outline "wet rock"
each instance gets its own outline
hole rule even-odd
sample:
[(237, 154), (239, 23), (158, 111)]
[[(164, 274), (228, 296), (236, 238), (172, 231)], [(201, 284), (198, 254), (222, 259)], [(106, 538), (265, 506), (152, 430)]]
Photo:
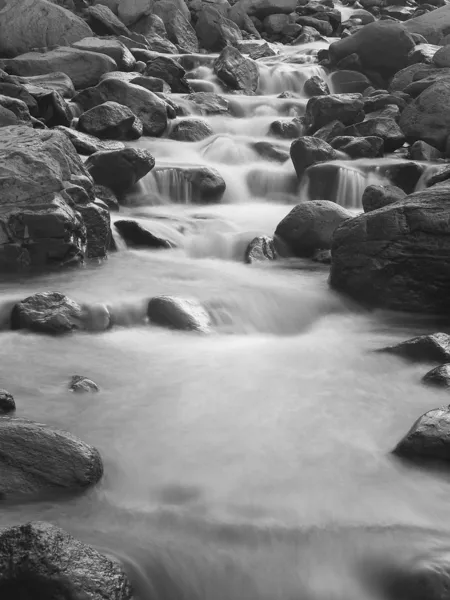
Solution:
[(133, 113), (129, 108), (115, 102), (110, 101), (104, 103), (89, 110), (82, 114), (78, 122), (78, 128), (84, 132), (97, 137), (106, 139), (129, 140), (139, 139), (143, 132), (143, 123)]
[(105, 258), (110, 247), (111, 231), (109, 210), (90, 201), (88, 204), (80, 204), (76, 206), (76, 210), (82, 215), (87, 234), (86, 239), (87, 244), (85, 254), (89, 258)]
[(345, 133), (349, 135), (354, 135), (367, 137), (371, 136), (377, 137), (382, 139), (384, 144), (384, 148), (386, 152), (394, 151), (402, 147), (406, 140), (405, 136), (402, 130), (394, 119), (383, 117), (374, 117), (346, 128)]
[[(31, 116), (27, 105), (21, 100), (2, 95), (0, 95), (0, 107), (9, 111), (13, 113), (16, 117), (18, 122), (24, 125), (32, 126), (31, 120)], [(14, 124), (12, 123), (4, 123), (7, 124)]]
[(302, 27), (302, 32), (292, 43), (292, 45), (300, 45), (312, 43), (312, 42), (322, 40), (322, 35), (313, 27), (312, 27), (306, 25)]
[(121, 219), (115, 221), (114, 225), (128, 246), (135, 247), (160, 248), (167, 249), (173, 247), (172, 243), (153, 234), (139, 222), (131, 219)]
[(296, 205), (292, 210), (277, 226), (275, 233), (288, 247), (294, 256), (303, 257), (311, 257), (316, 250), (330, 248), (333, 234), (338, 227), (347, 220), (352, 217), (351, 213), (333, 202), (321, 200), (315, 200)]
[(364, 74), (351, 70), (346, 69), (344, 70), (340, 70), (335, 72), (330, 75), (330, 83), (335, 94), (358, 93), (363, 93), (365, 89), (370, 86), (370, 81)]
[(152, 4), (152, 0), (121, 0), (118, 5), (118, 15), (120, 19), (125, 25), (129, 26), (137, 22), (142, 17), (151, 12)]
[(330, 143), (333, 148), (346, 153), (351, 158), (375, 158), (383, 155), (384, 143), (382, 138), (374, 136), (361, 137), (345, 136), (336, 136)]
[(241, 55), (239, 51), (231, 46), (227, 46), (221, 53), (214, 63), (214, 73), (229, 87), (236, 90), (241, 90), (248, 93), (256, 91), (259, 81), (259, 73), (258, 68), (253, 61)]
[(274, 244), (273, 239), (266, 236), (261, 236), (253, 239), (248, 246), (245, 253), (245, 263), (252, 264), (256, 262), (270, 261), (275, 260), (277, 256)]
[(370, 185), (365, 188), (362, 198), (362, 205), (365, 213), (382, 208), (406, 197), (406, 193), (401, 189), (395, 186)]
[(269, 134), (283, 139), (294, 139), (302, 135), (304, 129), (303, 122), (298, 119), (293, 119), (288, 121), (284, 120), (277, 120), (271, 123), (269, 127)]
[(190, 93), (192, 90), (185, 76), (187, 71), (175, 60), (166, 56), (160, 56), (147, 63), (146, 71), (146, 75), (160, 78), (168, 83), (173, 93)]
[(74, 375), (71, 379), (69, 386), (69, 390), (73, 392), (80, 393), (94, 393), (99, 391), (97, 384), (93, 381), (83, 376), (78, 375)]
[(196, 33), (187, 17), (180, 10), (176, 9), (172, 13), (170, 19), (166, 19), (166, 24), (167, 34), (170, 41), (179, 47), (182, 52), (196, 53), (200, 50)]
[(308, 96), (312, 97), (313, 96), (319, 96), (331, 94), (329, 88), (327, 84), (321, 77), (317, 76), (313, 76), (306, 81), (304, 85), (304, 93)]
[(249, 56), (251, 59), (256, 61), (260, 59), (272, 56), (275, 56), (277, 53), (266, 43), (261, 45), (260, 45), (249, 54)]
[(417, 44), (414, 49), (411, 50), (408, 56), (408, 64), (410, 65), (418, 63), (431, 64), (434, 56), (439, 49), (439, 46), (428, 44)]
[(3, 389), (0, 389), (0, 413), (6, 414), (4, 413), (14, 412), (16, 409), (16, 405), (13, 396), (7, 391)]
[(263, 159), (281, 163), (285, 163), (290, 157), (289, 153), (282, 148), (276, 146), (269, 142), (262, 141), (253, 143), (253, 147)]
[(430, 411), (421, 416), (414, 424), (410, 430), (399, 443), (393, 452), (400, 456), (412, 459), (425, 459), (450, 460), (450, 411), (446, 408), (438, 408)]
[(408, 65), (408, 54), (415, 47), (415, 43), (411, 35), (405, 29), (403, 25), (388, 21), (378, 21), (367, 25), (350, 36), (333, 43), (329, 46), (330, 57), (336, 62), (356, 52), (366, 70), (378, 72), (382, 77), (389, 77)]
[(125, 147), (123, 143), (118, 141), (105, 140), (101, 140), (94, 136), (70, 128), (59, 126), (55, 128), (66, 136), (72, 143), (75, 149), (81, 154), (90, 155), (100, 151), (115, 150), (119, 150)]
[(215, 169), (208, 167), (189, 167), (183, 169), (183, 174), (186, 179), (192, 186), (192, 199), (194, 203), (217, 203), (221, 200), (226, 188), (226, 184), (219, 172)]
[(170, 93), (171, 89), (167, 82), (162, 79), (156, 77), (144, 76), (139, 76), (129, 80), (129, 82), (135, 85), (139, 85), (150, 91), (155, 93), (159, 92), (166, 93)]
[(209, 314), (199, 301), (192, 299), (188, 299), (169, 296), (158, 296), (152, 298), (149, 302), (147, 310), (147, 315), (151, 323), (157, 325), (174, 329), (206, 333), (210, 331), (211, 319)]
[(65, 73), (58, 72), (41, 75), (22, 77), (13, 77), (16, 81), (24, 86), (27, 91), (31, 89), (39, 88), (51, 91), (56, 91), (64, 98), (72, 98), (75, 94), (75, 90), (72, 81)]
[(424, 161), (434, 161), (443, 158), (443, 154), (438, 150), (434, 147), (427, 143), (420, 140), (418, 140), (411, 145), (409, 152), (409, 157), (411, 160)]
[(364, 120), (364, 112), (363, 110), (364, 102), (361, 94), (333, 94), (325, 96), (317, 96), (309, 99), (307, 104), (305, 116), (305, 124), (309, 133), (313, 133), (327, 124), (333, 121), (337, 120), (341, 122), (345, 125), (349, 125)]
[(101, 4), (97, 4), (94, 6), (90, 6), (86, 9), (85, 13), (92, 30), (98, 35), (114, 35), (118, 36), (122, 35), (126, 36), (130, 36), (130, 31), (118, 17), (113, 13), (109, 7)]
[(328, 123), (319, 129), (314, 133), (314, 137), (319, 138), (329, 143), (336, 137), (342, 136), (345, 130), (344, 124), (337, 120), (335, 120)]
[(448, 181), (450, 178), (450, 168), (447, 164), (438, 168), (432, 175), (427, 178), (426, 183), (426, 187), (431, 187), (436, 184)]
[(44, 0), (23, 0), (19, 2), (12, 0), (4, 0), (0, 6), (0, 56), (14, 57), (27, 52), (35, 48), (50, 47), (72, 43), (85, 37), (92, 35), (90, 28), (83, 20), (63, 8)]
[(450, 253), (450, 248), (445, 233), (448, 228), (448, 200), (450, 188), (447, 184), (440, 184), (412, 194), (400, 202), (389, 205), (382, 210), (365, 213), (346, 223), (337, 231), (334, 237), (332, 252), (333, 257), (330, 280), (334, 287), (366, 303), (387, 308), (423, 313), (447, 314), (447, 293), (450, 283), (447, 257)]
[(206, 6), (199, 13), (197, 22), (195, 27), (195, 31), (201, 46), (205, 49), (211, 52), (220, 52), (229, 45), (235, 44), (237, 41), (242, 39), (242, 34), (238, 26), (234, 22), (223, 15), (213, 7), (207, 7)]
[(139, 85), (134, 85), (118, 79), (112, 78), (101, 81), (97, 86), (86, 89), (76, 95), (73, 100), (78, 103), (86, 110), (93, 108), (108, 101), (113, 101), (128, 107), (143, 123), (143, 127), (144, 135), (157, 136), (161, 135), (165, 131), (167, 124), (167, 112), (166, 103), (155, 94)]
[(73, 118), (73, 114), (69, 105), (58, 92), (45, 90), (43, 88), (42, 92), (38, 91), (34, 92), (34, 97), (37, 101), (40, 118), (48, 127), (54, 127), (59, 125), (69, 127)]
[(10, 73), (20, 76), (43, 75), (62, 71), (70, 78), (76, 88), (80, 89), (96, 85), (103, 74), (117, 70), (117, 66), (114, 60), (107, 55), (79, 50), (75, 48), (65, 47), (59, 47), (47, 52), (30, 52), (11, 59), (0, 61), (0, 68), (7, 68)]
[(170, 139), (189, 142), (199, 141), (205, 139), (214, 133), (209, 124), (205, 121), (200, 119), (188, 118), (189, 119), (184, 119), (176, 124), (173, 128), (169, 136)]
[(103, 54), (112, 58), (115, 62), (119, 70), (128, 71), (133, 71), (136, 61), (128, 48), (118, 40), (114, 38), (87, 37), (71, 45), (72, 47), (80, 50)]
[(102, 151), (91, 155), (86, 161), (85, 166), (97, 185), (102, 185), (107, 187), (118, 193), (124, 192), (132, 186), (154, 168), (155, 161), (152, 155), (147, 149), (126, 148), (121, 150)]
[(132, 600), (132, 591), (130, 583), (120, 565), (91, 547), (77, 540), (56, 526), (42, 522), (34, 522), (4, 529), (0, 533), (0, 594), (5, 599), (57, 598), (63, 599), (88, 598), (92, 600)]
[(298, 179), (301, 179), (306, 169), (310, 166), (317, 163), (337, 159), (337, 152), (326, 142), (319, 138), (307, 136), (303, 136), (294, 141), (291, 145), (290, 154)]
[(329, 22), (309, 16), (300, 16), (295, 21), (303, 27), (310, 27), (316, 29), (320, 35), (325, 36), (331, 36), (333, 32), (333, 29)]
[(84, 328), (83, 323), (83, 311), (81, 306), (66, 296), (57, 292), (44, 292), (33, 295), (14, 305), (11, 315), (11, 325), (13, 330), (22, 329), (28, 329), (35, 332), (55, 334), (61, 334)]
[(327, 265), (331, 264), (331, 254), (330, 250), (318, 250), (312, 255), (311, 260), (314, 262), (322, 264)]
[(450, 25), (450, 10), (448, 5), (430, 12), (409, 20), (405, 25), (405, 28), (411, 33), (416, 33), (421, 35), (431, 44), (440, 44), (448, 33)]
[(450, 364), (448, 363), (439, 366), (431, 370), (425, 374), (422, 380), (429, 385), (433, 385), (441, 387), (450, 387)]
[(95, 197), (105, 203), (110, 211), (118, 211), (120, 208), (120, 206), (117, 198), (113, 191), (106, 187), (105, 186), (95, 185), (94, 188)]
[(229, 112), (229, 103), (226, 99), (219, 95), (211, 92), (197, 92), (186, 96), (186, 98), (200, 114), (205, 115), (221, 114)]
[(434, 334), (418, 336), (405, 341), (398, 344), (380, 349), (380, 352), (386, 352), (394, 354), (413, 361), (444, 362), (450, 361), (450, 335), (439, 332)]

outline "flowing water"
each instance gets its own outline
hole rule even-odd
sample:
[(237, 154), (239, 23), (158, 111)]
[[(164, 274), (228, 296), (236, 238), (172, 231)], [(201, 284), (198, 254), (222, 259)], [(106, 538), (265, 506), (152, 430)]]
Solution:
[[(257, 234), (272, 234), (277, 223), (297, 201), (308, 198), (313, 173), (298, 186), (290, 160), (282, 164), (265, 161), (254, 152), (253, 142), (268, 139), (270, 121), (303, 113), (306, 101), (301, 95), (303, 81), (320, 68), (312, 62), (314, 48), (295, 47), (266, 63), (259, 96), (229, 96), (240, 116), (206, 116), (215, 136), (194, 144), (158, 139), (142, 140), (138, 143), (153, 150), (158, 165), (129, 196), (126, 212), (178, 245), (172, 250), (154, 251), (118, 249), (105, 264), (1, 283), (4, 321), (12, 301), (37, 291), (58, 290), (81, 302), (107, 302), (117, 325), (109, 332), (55, 338), (6, 330), (2, 331), (0, 385), (15, 393), (19, 415), (68, 430), (100, 449), (106, 473), (99, 485), (80, 497), (2, 508), (0, 526), (37, 518), (54, 522), (83, 540), (123, 559), (140, 600), (413, 600), (413, 596), (394, 591), (390, 582), (396, 574), (415, 570), (426, 560), (449, 549), (450, 479), (447, 473), (400, 462), (390, 451), (421, 412), (448, 403), (446, 392), (424, 389), (419, 381), (429, 366), (409, 364), (371, 350), (435, 328), (437, 324), (412, 317), (365, 311), (328, 289), (328, 269), (300, 260), (253, 266), (242, 264), (246, 244)], [(213, 315), (214, 333), (205, 337), (160, 329), (145, 322), (145, 302), (160, 293), (199, 298)], [(366, 183), (387, 181), (382, 161), (369, 166), (353, 161), (336, 163), (339, 184), (332, 186), (333, 200), (360, 211), (360, 197)], [(219, 205), (198, 206), (182, 169), (200, 165), (216, 168), (227, 183), (227, 192)], [(66, 389), (73, 373), (91, 377), (101, 388), (100, 394), (76, 396)], [(206, 61), (194, 67), (196, 78), (218, 86)], [(300, 96), (288, 102), (275, 96), (289, 88)], [(278, 140), (279, 146), (289, 151), (289, 141)], [(419, 592), (415, 600), (430, 600)]]

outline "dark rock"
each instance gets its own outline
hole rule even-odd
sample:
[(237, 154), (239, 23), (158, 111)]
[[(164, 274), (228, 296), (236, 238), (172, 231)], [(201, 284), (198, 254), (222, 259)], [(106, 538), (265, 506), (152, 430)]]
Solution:
[(339, 120), (335, 120), (328, 123), (319, 129), (314, 133), (314, 137), (319, 138), (329, 143), (336, 137), (343, 135), (345, 127)]
[(30, 112), (33, 116), (37, 116), (37, 110), (38, 106), (36, 101), (34, 97), (30, 94), (24, 86), (15, 84), (14, 83), (0, 82), (0, 94), (12, 98), (18, 99), (23, 101), (27, 106)]
[[(21, 100), (13, 98), (6, 96), (0, 95), (0, 107), (9, 111), (13, 113), (21, 124), (25, 125), (32, 126), (31, 120), (31, 116), (28, 108), (26, 104)], [(11, 124), (15, 123), (8, 123), (5, 121), (4, 125)]]
[(408, 56), (408, 64), (410, 65), (418, 63), (431, 64), (434, 56), (439, 49), (439, 46), (429, 44), (425, 43), (426, 44), (420, 44), (415, 46), (415, 48), (411, 50)]
[(221, 53), (214, 63), (214, 73), (228, 86), (233, 89), (248, 92), (252, 92), (256, 91), (259, 81), (259, 73), (258, 68), (253, 61), (241, 55), (239, 51), (231, 46), (227, 46)]
[(12, 329), (27, 329), (38, 332), (45, 333), (58, 334), (67, 333), (79, 329), (83, 329), (83, 310), (81, 306), (66, 296), (57, 292), (45, 292), (33, 295), (20, 302), (15, 304), (11, 315), (11, 323)]
[(118, 211), (120, 208), (120, 206), (117, 198), (113, 191), (108, 188), (104, 186), (99, 185), (95, 185), (94, 188), (95, 197), (100, 200), (104, 202), (110, 211)]
[(411, 33), (416, 33), (422, 35), (431, 44), (441, 44), (448, 32), (450, 27), (450, 11), (448, 6), (443, 6), (443, 7), (409, 20), (405, 25), (405, 28)]
[(238, 26), (232, 20), (228, 19), (213, 7), (202, 5), (206, 8), (200, 11), (195, 29), (198, 39), (202, 47), (211, 52), (220, 52), (229, 45), (235, 44), (237, 41), (242, 39), (242, 34)]
[(17, 117), (13, 112), (8, 109), (6, 109), (2, 106), (0, 106), (0, 126), (1, 128), (19, 124), (18, 118)]
[(260, 45), (251, 52), (250, 52), (249, 56), (251, 59), (256, 61), (260, 59), (276, 55), (276, 52), (266, 43)]
[(89, 110), (82, 114), (78, 122), (78, 128), (82, 131), (91, 135), (104, 139), (133, 140), (139, 138), (143, 132), (143, 123), (133, 113), (128, 107), (122, 105), (112, 101), (108, 101)]
[(14, 79), (30, 92), (36, 89), (44, 89), (50, 91), (57, 91), (63, 98), (71, 99), (75, 94), (74, 86), (70, 78), (64, 73), (58, 72), (41, 75), (23, 77), (15, 76)]
[(321, 77), (317, 76), (313, 76), (306, 81), (304, 85), (304, 93), (308, 96), (319, 96), (331, 94), (329, 88), (327, 84)]
[(192, 186), (193, 192), (193, 201), (196, 203), (212, 203), (220, 201), (226, 189), (226, 184), (219, 172), (215, 169), (208, 167), (189, 167), (183, 169), (183, 175)]
[(174, 10), (170, 18), (165, 21), (168, 36), (170, 41), (179, 47), (182, 52), (197, 53), (199, 49), (198, 39), (195, 31), (186, 16), (179, 10)]
[(337, 136), (331, 140), (330, 144), (335, 149), (346, 153), (351, 158), (373, 158), (384, 155), (383, 154), (384, 143), (382, 138), (374, 136), (363, 137), (341, 136)]
[(185, 97), (194, 107), (201, 115), (221, 114), (229, 112), (229, 103), (226, 99), (219, 95), (211, 92), (197, 92)]
[(205, 139), (214, 133), (209, 124), (204, 120), (192, 118), (188, 118), (180, 121), (175, 125), (170, 133), (169, 138), (174, 140), (190, 142), (199, 141)]
[(321, 200), (305, 202), (294, 207), (290, 213), (278, 224), (275, 233), (288, 247), (294, 256), (303, 257), (311, 257), (317, 249), (330, 249), (333, 234), (336, 229), (347, 220), (352, 217), (351, 213), (335, 203)]
[(364, 191), (362, 198), (362, 204), (365, 213), (382, 208), (406, 197), (405, 192), (399, 188), (395, 186), (369, 185)]
[(253, 143), (253, 147), (263, 159), (272, 161), (282, 163), (286, 162), (290, 156), (288, 152), (283, 149), (276, 146), (269, 142), (261, 141)]
[(91, 27), (94, 32), (99, 35), (114, 35), (118, 36), (122, 35), (126, 36), (130, 36), (130, 32), (120, 19), (113, 13), (109, 7), (98, 3), (97, 5), (88, 7), (86, 10), (86, 16)]
[(283, 30), (291, 21), (289, 15), (283, 14), (274, 14), (266, 17), (263, 22), (263, 27), (265, 32), (270, 35), (275, 35), (282, 34)]
[(406, 87), (412, 83), (416, 74), (425, 73), (431, 71), (432, 67), (429, 65), (419, 64), (415, 64), (407, 67), (397, 72), (392, 79), (389, 85), (389, 91), (393, 92), (400, 91), (404, 91)]
[(314, 18), (314, 17), (301, 16), (296, 19), (296, 22), (304, 27), (311, 27), (317, 30), (321, 35), (326, 36), (331, 36), (333, 32), (333, 29), (329, 22)]
[(386, 152), (394, 151), (402, 147), (406, 140), (404, 134), (395, 120), (383, 117), (374, 117), (346, 128), (345, 133), (348, 135), (365, 136), (363, 137), (374, 136), (382, 139), (384, 143), (384, 148)]
[(364, 103), (362, 96), (359, 94), (333, 94), (325, 96), (317, 96), (309, 99), (307, 104), (305, 116), (305, 124), (309, 132), (313, 133), (325, 125), (333, 121), (337, 120), (341, 122), (345, 125), (349, 125), (364, 120), (364, 113), (363, 109)]
[(103, 54), (112, 58), (115, 62), (119, 70), (126, 71), (133, 71), (136, 63), (136, 60), (128, 48), (118, 40), (112, 37), (107, 38), (89, 37), (72, 44), (72, 47), (80, 50)]
[(351, 70), (345, 69), (334, 72), (330, 76), (330, 81), (335, 94), (357, 93), (361, 93), (370, 86), (370, 81), (364, 74)]
[[(0, 593), (3, 600), (18, 599), (22, 600), (43, 599), (78, 599), (85, 598), (91, 600), (132, 600), (132, 589), (127, 577), (118, 563), (103, 555), (93, 548), (77, 540), (56, 526), (42, 522), (34, 522), (4, 529), (0, 533)], [(55, 448), (49, 444), (49, 448), (44, 450), (53, 454)], [(40, 470), (38, 460), (36, 456), (36, 468)], [(61, 458), (70, 465), (69, 458)], [(17, 443), (19, 452), (22, 447)], [(56, 438), (52, 443), (59, 443)]]
[(93, 381), (83, 376), (78, 375), (74, 375), (71, 379), (69, 386), (69, 390), (73, 392), (80, 393), (85, 393), (87, 392), (94, 393), (99, 391), (97, 384)]
[(450, 460), (450, 411), (446, 408), (442, 408), (432, 410), (426, 413), (419, 418), (393, 451), (397, 455), (411, 459), (423, 459)]
[(136, 247), (159, 248), (165, 248), (165, 249), (173, 247), (173, 244), (167, 240), (154, 235), (140, 223), (131, 219), (122, 219), (115, 221), (114, 225), (128, 246)]
[(261, 236), (253, 239), (248, 246), (245, 253), (245, 263), (252, 264), (256, 262), (261, 262), (269, 260), (272, 261), (276, 259), (277, 255), (274, 244), (273, 239), (266, 236)]
[(110, 217), (109, 210), (91, 202), (84, 205), (77, 205), (76, 209), (82, 216), (86, 227), (87, 235), (87, 243), (85, 255), (89, 258), (105, 258), (110, 245), (111, 232)]
[(322, 36), (314, 27), (306, 26), (303, 26), (301, 34), (292, 42), (292, 45), (301, 45), (311, 43), (315, 41), (322, 40)]
[(7, 413), (15, 411), (16, 407), (14, 399), (12, 395), (8, 391), (1, 389), (0, 392), (0, 413)]
[(432, 187), (433, 185), (447, 181), (450, 179), (450, 165), (444, 165), (438, 168), (426, 181), (426, 187)]
[(433, 385), (441, 387), (450, 387), (450, 364), (448, 363), (439, 366), (431, 370), (425, 374), (422, 380), (429, 385)]
[(169, 296), (158, 296), (152, 298), (149, 302), (147, 310), (147, 314), (151, 323), (173, 329), (206, 333), (210, 331), (211, 321), (210, 316), (206, 310), (197, 300), (180, 298)]
[(88, 171), (93, 178), (96, 184), (105, 186), (119, 193), (125, 191), (134, 185), (137, 181), (143, 177), (154, 167), (155, 161), (153, 157), (149, 151), (144, 149), (126, 148), (121, 150), (103, 151), (92, 154), (87, 160), (85, 164)]
[(139, 85), (150, 91), (155, 93), (159, 92), (166, 93), (170, 93), (171, 89), (168, 83), (162, 79), (156, 77), (144, 76), (139, 76), (130, 80), (130, 84)]
[(76, 150), (81, 154), (90, 155), (100, 151), (107, 151), (124, 149), (124, 143), (117, 141), (105, 140), (101, 140), (93, 136), (76, 130), (61, 126), (58, 126), (56, 129), (64, 134), (71, 142)]
[(415, 337), (395, 345), (386, 347), (379, 350), (381, 352), (386, 352), (398, 355), (404, 358), (415, 361), (432, 362), (446, 362), (450, 361), (450, 335), (439, 332), (434, 334)]
[(146, 75), (162, 79), (168, 83), (173, 93), (190, 93), (192, 90), (185, 76), (186, 72), (182, 66), (175, 60), (166, 56), (160, 56), (147, 63), (146, 71)]
[(301, 179), (305, 171), (308, 167), (317, 163), (337, 159), (337, 152), (326, 142), (319, 138), (307, 136), (303, 136), (294, 141), (291, 145), (290, 154), (298, 179)]
[(314, 262), (327, 265), (331, 264), (331, 254), (330, 250), (318, 250), (312, 255), (311, 260)]
[(295, 118), (289, 121), (283, 120), (277, 120), (271, 123), (269, 127), (269, 134), (283, 139), (294, 139), (302, 135), (304, 129), (302, 121)]
[(70, 126), (73, 116), (68, 103), (64, 99), (58, 92), (45, 90), (43, 88), (42, 93), (33, 94), (36, 100), (37, 100), (39, 116), (48, 127), (65, 126)]
[(422, 161), (434, 161), (443, 158), (443, 154), (438, 150), (434, 147), (424, 141), (418, 140), (411, 145), (409, 152), (409, 158), (413, 160)]
[(369, 97), (365, 98), (364, 103), (364, 110), (366, 114), (385, 109), (387, 106), (396, 105), (401, 110), (405, 109), (407, 102), (397, 93), (389, 93), (378, 93)]

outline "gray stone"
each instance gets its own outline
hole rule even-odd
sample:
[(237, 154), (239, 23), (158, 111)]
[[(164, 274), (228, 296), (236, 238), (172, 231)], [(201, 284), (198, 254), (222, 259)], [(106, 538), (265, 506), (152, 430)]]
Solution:
[(290, 154), (298, 179), (301, 179), (306, 169), (312, 165), (317, 163), (337, 159), (337, 154), (334, 148), (320, 138), (307, 136), (303, 136), (294, 141), (291, 145)]
[(115, 102), (108, 101), (89, 110), (82, 114), (78, 122), (78, 128), (82, 131), (91, 135), (104, 139), (131, 140), (138, 139), (143, 134), (143, 123), (133, 113), (129, 108)]
[(152, 298), (148, 304), (147, 313), (150, 323), (165, 327), (187, 331), (195, 331), (203, 333), (209, 333), (211, 325), (211, 319), (209, 314), (203, 306), (195, 299), (180, 298), (169, 296), (158, 296)]
[(205, 139), (214, 133), (209, 124), (205, 120), (191, 118), (187, 118), (180, 121), (175, 125), (170, 133), (169, 138), (174, 140), (190, 142), (199, 141)]
[(99, 389), (96, 383), (86, 377), (78, 375), (74, 375), (71, 379), (69, 386), (69, 390), (76, 393), (95, 393), (99, 391)]
[(235, 90), (241, 90), (247, 92), (255, 92), (258, 86), (259, 80), (259, 73), (257, 65), (251, 60), (241, 55), (239, 51), (231, 46), (227, 46), (221, 53), (214, 63), (214, 72), (226, 85)]
[(362, 198), (362, 204), (365, 213), (370, 212), (389, 205), (406, 197), (406, 192), (395, 186), (370, 185), (365, 188)]
[(116, 192), (120, 193), (125, 191), (134, 185), (137, 181), (143, 177), (154, 167), (155, 161), (153, 157), (149, 151), (144, 149), (137, 149), (128, 147), (122, 150), (103, 151), (90, 155), (85, 164), (87, 169), (93, 178), (96, 184), (105, 186)]
[(450, 460), (450, 412), (448, 408), (438, 408), (430, 411), (421, 416), (414, 424), (410, 430), (394, 449), (394, 453), (400, 456), (414, 460), (421, 459)]

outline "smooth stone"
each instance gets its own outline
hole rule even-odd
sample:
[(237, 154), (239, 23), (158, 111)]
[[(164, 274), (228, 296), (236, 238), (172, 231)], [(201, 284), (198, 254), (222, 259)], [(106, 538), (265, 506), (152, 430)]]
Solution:
[(188, 118), (182, 120), (175, 124), (170, 133), (168, 138), (175, 140), (189, 142), (201, 141), (214, 134), (213, 130), (207, 122), (200, 119)]
[(429, 459), (442, 460), (446, 461), (450, 460), (450, 412), (448, 408), (440, 408), (429, 411), (420, 417), (414, 424), (410, 430), (398, 444), (393, 452), (399, 456), (411, 459)]
[(209, 314), (199, 301), (194, 299), (180, 298), (169, 296), (158, 296), (153, 298), (148, 302), (147, 314), (150, 322), (154, 324), (173, 329), (206, 333), (210, 331), (211, 323), (211, 319)]
[(304, 136), (295, 140), (291, 145), (290, 154), (299, 181), (308, 167), (317, 163), (336, 159), (337, 155), (336, 151), (331, 145), (319, 138), (308, 136)]
[(255, 92), (258, 86), (259, 80), (259, 71), (255, 62), (241, 55), (239, 51), (231, 46), (227, 46), (220, 54), (214, 63), (213, 70), (220, 80), (232, 89), (247, 92)]
[(327, 124), (332, 121), (338, 120), (345, 125), (350, 125), (364, 120), (364, 101), (361, 94), (333, 94), (324, 96), (317, 96), (309, 99), (306, 107), (305, 118), (305, 125), (309, 133), (313, 133)]
[(365, 213), (380, 209), (406, 197), (406, 193), (401, 189), (395, 186), (369, 185), (364, 190), (362, 198), (362, 205)]
[(122, 237), (128, 246), (135, 247), (160, 248), (168, 249), (173, 247), (173, 243), (170, 242), (155, 235), (140, 223), (131, 219), (119, 219), (114, 222), (115, 227)]
[(101, 151), (90, 155), (85, 164), (88, 171), (96, 184), (105, 186), (111, 189), (115, 192), (121, 193), (126, 191), (149, 172), (153, 169), (155, 162), (153, 155), (147, 150), (127, 147), (120, 150)]

